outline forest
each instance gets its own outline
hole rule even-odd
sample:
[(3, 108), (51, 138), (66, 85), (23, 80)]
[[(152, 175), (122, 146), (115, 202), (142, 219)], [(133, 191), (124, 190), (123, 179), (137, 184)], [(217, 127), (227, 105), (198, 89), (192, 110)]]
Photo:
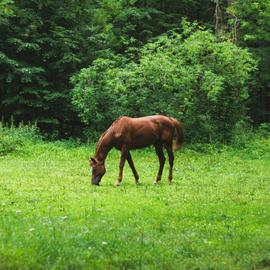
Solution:
[(184, 123), (187, 142), (219, 142), (226, 143), (232, 141), (236, 134), (250, 132), (262, 125), (269, 130), (270, 110), (270, 33), (270, 2), (255, 0), (144, 0), (67, 0), (63, 1), (31, 0), (24, 1), (0, 0), (0, 115), (2, 123), (36, 123), (43, 134), (52, 139), (78, 137), (84, 140), (93, 140), (119, 116), (124, 115), (135, 117), (154, 114), (162, 114), (175, 117)]

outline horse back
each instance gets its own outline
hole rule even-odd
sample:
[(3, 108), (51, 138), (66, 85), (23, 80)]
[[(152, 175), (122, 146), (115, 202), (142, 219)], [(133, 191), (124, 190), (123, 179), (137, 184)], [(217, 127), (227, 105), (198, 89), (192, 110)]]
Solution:
[(172, 122), (168, 117), (160, 115), (156, 115), (154, 116), (149, 116), (137, 118), (132, 118), (124, 116), (117, 120), (117, 121), (114, 125), (113, 132), (115, 144), (116, 148), (120, 148), (124, 145), (126, 145), (131, 149), (141, 148), (146, 147), (159, 142), (162, 143), (168, 143), (172, 141), (174, 128)]

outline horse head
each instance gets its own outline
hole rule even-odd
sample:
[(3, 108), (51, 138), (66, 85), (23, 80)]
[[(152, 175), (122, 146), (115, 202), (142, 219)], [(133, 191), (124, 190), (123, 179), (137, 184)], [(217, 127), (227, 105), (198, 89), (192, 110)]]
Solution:
[(92, 177), (91, 181), (92, 185), (99, 185), (100, 182), (102, 178), (106, 171), (105, 167), (104, 162), (100, 162), (97, 158), (92, 157), (90, 160), (90, 166), (92, 169)]

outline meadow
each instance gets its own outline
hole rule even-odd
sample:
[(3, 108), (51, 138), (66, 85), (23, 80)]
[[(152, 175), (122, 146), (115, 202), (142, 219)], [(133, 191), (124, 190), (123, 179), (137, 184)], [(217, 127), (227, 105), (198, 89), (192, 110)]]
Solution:
[(90, 186), (90, 172), (88, 160), (94, 149), (94, 145), (79, 146), (69, 142), (47, 142), (27, 143), (20, 150), (0, 156), (0, 269), (234, 269), (270, 269), (270, 139), (260, 139), (239, 150), (228, 146), (217, 147), (203, 146), (199, 149), (188, 145), (176, 153), (173, 185), (167, 183), (168, 167), (166, 163), (161, 185), (153, 185), (158, 167), (158, 160), (153, 149), (132, 151), (133, 159), (140, 176), (140, 185), (136, 186), (130, 169), (126, 163), (124, 171), (124, 179), (119, 189), (113, 186), (118, 174), (119, 153), (114, 150), (110, 153), (106, 162), (107, 173), (102, 180), (100, 187)]

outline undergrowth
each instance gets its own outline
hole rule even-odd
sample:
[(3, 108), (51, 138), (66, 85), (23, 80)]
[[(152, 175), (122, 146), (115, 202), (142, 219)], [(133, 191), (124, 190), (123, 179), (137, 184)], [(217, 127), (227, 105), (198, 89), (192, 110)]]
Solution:
[(42, 137), (36, 125), (35, 124), (31, 124), (25, 125), (22, 123), (17, 127), (12, 124), (10, 126), (8, 125), (4, 125), (1, 121), (0, 123), (0, 155), (5, 155), (11, 152), (18, 151), (22, 149), (27, 143), (33, 143), (39, 141), (41, 141)]

